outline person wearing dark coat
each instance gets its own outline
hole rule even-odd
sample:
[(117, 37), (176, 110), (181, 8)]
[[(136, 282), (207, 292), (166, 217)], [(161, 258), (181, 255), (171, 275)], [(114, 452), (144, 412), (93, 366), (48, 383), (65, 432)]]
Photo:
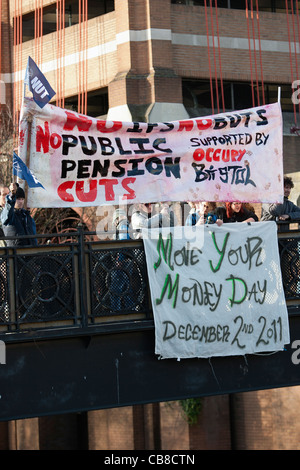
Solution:
[[(1, 221), (1, 214), (5, 205), (6, 199), (7, 194), (9, 194), (9, 190), (6, 186), (2, 185), (0, 185), (0, 236), (4, 238), (4, 234)], [(0, 247), (2, 247), (6, 246), (5, 240), (0, 240)]]
[(265, 221), (276, 220), (283, 221), (287, 220), (291, 221), (300, 220), (300, 208), (291, 201), (289, 199), (290, 194), (294, 184), (291, 177), (285, 176), (284, 179), (284, 198), (283, 203), (275, 204), (263, 204), (262, 206), (261, 221)]
[(6, 244), (8, 247), (15, 246), (37, 246), (37, 238), (18, 238), (18, 237), (28, 235), (36, 235), (36, 226), (34, 221), (30, 214), (29, 210), (24, 209), (25, 195), (24, 190), (20, 187), (18, 187), (15, 194), (6, 196), (6, 202), (1, 214), (1, 221), (5, 237), (16, 237), (15, 239), (6, 239)]

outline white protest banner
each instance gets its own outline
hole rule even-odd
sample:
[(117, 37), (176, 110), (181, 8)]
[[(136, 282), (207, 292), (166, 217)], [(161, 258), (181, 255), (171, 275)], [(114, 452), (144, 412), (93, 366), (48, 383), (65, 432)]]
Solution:
[[(194, 201), (198, 200), (279, 203), (283, 201), (282, 118), (279, 103), (200, 118), (160, 123), (104, 121), (46, 104), (43, 108), (38, 107), (33, 100), (25, 97), (20, 122), (19, 156), (42, 184), (47, 191), (30, 187), (28, 194), (29, 207), (75, 207), (144, 202), (179, 201)], [(27, 157), (28, 144), (30, 151), (30, 162)]]
[(180, 227), (145, 230), (143, 232), (155, 325), (155, 353), (164, 358), (192, 358), (240, 355), (262, 352), (279, 351), (289, 342), (289, 329), (287, 309), (282, 284), (278, 250), (276, 222), (258, 222), (250, 225), (245, 223), (223, 224), (220, 228), (216, 224), (199, 227)]

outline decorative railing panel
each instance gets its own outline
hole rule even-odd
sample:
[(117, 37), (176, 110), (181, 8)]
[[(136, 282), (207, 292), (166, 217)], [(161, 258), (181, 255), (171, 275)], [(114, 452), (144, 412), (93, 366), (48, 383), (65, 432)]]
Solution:
[(15, 257), (15, 265), (16, 321), (18, 324), (27, 322), (72, 319), (77, 322), (75, 302), (75, 282), (74, 253), (72, 249), (70, 252), (65, 253), (47, 252), (39, 254), (23, 254)]
[(91, 308), (90, 312), (93, 319), (98, 316), (109, 316), (121, 314), (123, 315), (149, 312), (149, 302), (147, 280), (145, 255), (142, 246), (137, 247), (115, 248), (97, 250), (89, 249), (90, 288), (91, 298)]

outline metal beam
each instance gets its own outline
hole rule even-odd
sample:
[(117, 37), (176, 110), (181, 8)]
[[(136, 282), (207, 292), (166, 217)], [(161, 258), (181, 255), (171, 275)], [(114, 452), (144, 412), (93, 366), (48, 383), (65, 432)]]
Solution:
[(300, 365), (292, 362), (298, 352), (291, 347), (296, 339), (300, 339), (300, 316), (291, 316), (291, 345), (285, 350), (277, 353), (205, 359), (167, 360), (159, 360), (154, 351), (154, 329), (132, 332), (101, 334), (60, 339), (50, 339), (7, 344), (6, 364), (0, 365), (0, 421), (91, 410), (197, 397), (300, 385)]

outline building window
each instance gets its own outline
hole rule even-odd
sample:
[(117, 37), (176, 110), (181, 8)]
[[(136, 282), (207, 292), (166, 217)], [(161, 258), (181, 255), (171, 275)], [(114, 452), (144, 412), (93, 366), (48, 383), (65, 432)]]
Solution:
[[(285, 0), (259, 0), (259, 5), (258, 7), (259, 11), (265, 11), (281, 13), (286, 12), (286, 4)], [(218, 8), (245, 9), (245, 1), (239, 0), (217, 0), (217, 6)], [(179, 4), (201, 6), (205, 6), (205, 1), (203, 0), (171, 0), (171, 4)], [(300, 11), (300, 2), (293, 1), (293, 8), (289, 4), (289, 12), (296, 11), (297, 3), (298, 3), (298, 8)], [(255, 2), (252, 2), (252, 7), (256, 12), (256, 7)], [(205, 0), (207, 7), (211, 6), (209, 0)], [(250, 0), (248, 0), (248, 8), (251, 9), (251, 4)], [(215, 6), (215, 2), (213, 2), (213, 6)]]
[[(103, 88), (97, 90), (91, 91), (87, 93), (87, 115), (91, 117), (102, 119), (106, 119), (108, 111), (108, 88)], [(77, 112), (78, 108), (78, 94), (73, 96), (65, 98), (64, 108)]]
[(195, 5), (204, 6), (204, 0), (171, 0), (171, 3), (174, 4), (180, 4), (191, 5)]
[[(183, 92), (183, 103), (190, 117), (194, 117), (212, 114), (212, 107), (210, 86), (210, 82), (206, 80), (188, 80), (184, 79), (182, 82)], [(226, 111), (233, 110), (240, 110), (262, 105), (263, 101), (262, 85), (259, 86), (259, 103), (257, 96), (257, 88), (254, 86), (254, 106), (252, 100), (252, 90), (251, 83), (243, 82), (231, 82), (225, 81), (223, 84), (223, 90), (225, 109)], [(276, 103), (278, 99), (278, 89), (280, 86), (281, 92), (281, 107), (283, 112), (293, 112), (292, 91), (291, 84), (278, 84), (264, 83), (264, 94), (266, 104)], [(223, 112), (221, 86), (218, 87), (218, 104), (215, 83), (213, 86), (214, 110), (215, 115), (218, 111), (219, 104), (219, 112)]]
[[(57, 29), (56, 3), (42, 9), (42, 20), (43, 26), (40, 30), (40, 34), (44, 35), (55, 32)], [(88, 19), (90, 19), (114, 11), (114, 0), (106, 0), (102, 1), (96, 0), (88, 0)], [(79, 23), (79, 4), (78, 0), (65, 0), (65, 22), (64, 26), (65, 28)], [(22, 16), (22, 28), (23, 42), (25, 42), (34, 39), (34, 27), (35, 21), (33, 12), (26, 14)]]

